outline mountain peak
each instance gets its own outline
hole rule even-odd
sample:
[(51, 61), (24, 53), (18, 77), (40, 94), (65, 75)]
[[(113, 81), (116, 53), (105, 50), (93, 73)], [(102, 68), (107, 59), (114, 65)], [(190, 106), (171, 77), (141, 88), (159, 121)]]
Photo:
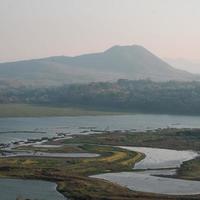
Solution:
[(199, 77), (183, 71), (175, 69), (145, 48), (139, 45), (132, 45), (126, 46), (116, 45), (103, 52), (70, 57), (62, 56), (46, 58), (46, 59), (33, 60), (9, 63), (4, 63), (0, 64), (0, 80), (6, 77), (9, 80), (17, 80), (32, 84), (33, 83), (39, 84), (40, 82), (48, 84), (74, 83), (78, 82), (79, 83), (97, 81), (111, 81), (119, 79), (128, 79), (132, 80), (145, 79), (149, 79), (158, 81), (177, 80), (199, 80)]
[(142, 46), (134, 44), (135, 45), (117, 45), (113, 46), (105, 51), (106, 52), (118, 51), (129, 50), (133, 50), (134, 49), (135, 50), (137, 49), (140, 50), (138, 49), (142, 50), (146, 50), (147, 52), (147, 49), (146, 49)]

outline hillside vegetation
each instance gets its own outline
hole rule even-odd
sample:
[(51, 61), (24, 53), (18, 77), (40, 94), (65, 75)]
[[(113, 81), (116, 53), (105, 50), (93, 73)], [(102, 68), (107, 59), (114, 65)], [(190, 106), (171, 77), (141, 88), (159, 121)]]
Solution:
[[(23, 88), (0, 89), (0, 103), (13, 103), (36, 104), (53, 107), (60, 106), (63, 110), (62, 114), (64, 115), (64, 107), (81, 107), (85, 110), (95, 110), (118, 111), (152, 113), (186, 114), (196, 115), (200, 115), (200, 82), (178, 82), (172, 81), (159, 83), (148, 80), (133, 81), (125, 80), (119, 80), (113, 83), (107, 82), (102, 82), (86, 84), (78, 84), (66, 85), (58, 87), (43, 88), (39, 89)], [(56, 108), (51, 111), (55, 114)]]
[(0, 63), (0, 81), (5, 81), (15, 85), (16, 83), (22, 85), (30, 85), (39, 87), (42, 86), (52, 86), (75, 83), (88, 83), (94, 81), (115, 81), (118, 79), (128, 79), (132, 80), (149, 79), (156, 81), (163, 81), (174, 80), (185, 81), (200, 80), (200, 76), (196, 75), (180, 70), (174, 68), (164, 61), (143, 47), (136, 45), (130, 46), (115, 46), (103, 52), (82, 55), (73, 57), (61, 56), (45, 58), (30, 60), (6, 63)]

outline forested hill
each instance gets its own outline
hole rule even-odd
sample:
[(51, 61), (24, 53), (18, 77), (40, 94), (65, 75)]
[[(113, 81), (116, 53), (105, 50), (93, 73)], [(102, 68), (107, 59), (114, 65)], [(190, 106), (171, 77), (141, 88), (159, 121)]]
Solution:
[(159, 83), (148, 80), (133, 81), (125, 80), (119, 80), (114, 83), (106, 82), (102, 82), (86, 84), (75, 84), (62, 86), (60, 87), (36, 89), (24, 88), (20, 88), (0, 89), (0, 99), (1, 103), (26, 103), (35, 104), (58, 105), (66, 105), (81, 106), (91, 108), (95, 108), (120, 111), (121, 110), (133, 112), (154, 113), (188, 114), (196, 114), (200, 115), (200, 82), (178, 82), (172, 81)]
[(52, 57), (39, 59), (22, 61), (7, 63), (0, 63), (0, 81), (4, 80), (8, 82), (24, 85), (43, 86), (52, 86), (75, 83), (85, 83), (103, 81), (115, 81), (119, 79), (139, 80), (140, 79), (150, 79), (156, 81), (167, 81), (172, 80), (187, 81), (200, 80), (200, 75), (192, 74), (188, 72), (176, 69), (143, 47), (136, 45), (130, 46), (115, 46), (103, 52), (82, 55), (73, 57), (63, 56)]

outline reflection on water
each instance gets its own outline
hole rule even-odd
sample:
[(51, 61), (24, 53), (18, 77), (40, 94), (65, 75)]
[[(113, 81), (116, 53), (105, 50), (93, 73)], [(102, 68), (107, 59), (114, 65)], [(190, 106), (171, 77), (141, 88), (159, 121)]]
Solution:
[(145, 158), (138, 163), (135, 164), (134, 169), (149, 169), (168, 168), (177, 168), (185, 161), (190, 160), (198, 156), (198, 153), (197, 153), (193, 151), (181, 151), (165, 149), (156, 148), (136, 147), (121, 147), (128, 150), (129, 150), (141, 152), (145, 154), (146, 156)]
[[(111, 173), (93, 176), (94, 177), (103, 179), (117, 183), (123, 186), (125, 186), (132, 190), (146, 192), (165, 194), (178, 195), (179, 195), (200, 194), (200, 181), (191, 181), (176, 179), (159, 177), (153, 176), (147, 173), (133, 172), (123, 172), (121, 173)], [(156, 171), (157, 174), (162, 174), (162, 173), (161, 169), (160, 171)]]
[(114, 182), (133, 190), (147, 192), (165, 194), (178, 195), (183, 194), (181, 195), (200, 194), (200, 181), (190, 181), (170, 178), (158, 177), (158, 175), (173, 175), (177, 170), (154, 170), (161, 168), (175, 168), (179, 167), (182, 162), (188, 160), (192, 159), (198, 155), (197, 153), (190, 151), (181, 151), (162, 149), (155, 148), (135, 147), (121, 147), (129, 150), (141, 152), (146, 154), (145, 159), (136, 164), (134, 169), (155, 169), (153, 170), (148, 170), (141, 172), (130, 172), (114, 173), (110, 173), (92, 176), (92, 177), (99, 178)]

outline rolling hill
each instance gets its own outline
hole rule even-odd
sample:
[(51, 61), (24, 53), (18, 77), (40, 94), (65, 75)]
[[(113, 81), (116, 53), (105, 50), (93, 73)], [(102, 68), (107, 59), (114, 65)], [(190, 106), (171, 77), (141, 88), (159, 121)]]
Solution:
[(167, 63), (156, 56), (143, 47), (136, 45), (130, 46), (115, 46), (103, 52), (91, 54), (87, 54), (73, 57), (61, 56), (30, 60), (21, 61), (6, 63), (0, 63), (0, 81), (4, 81), (8, 82), (10, 81), (28, 85), (48, 86), (72, 83), (84, 83), (98, 81), (114, 81), (118, 79), (128, 79), (132, 80), (149, 79), (156, 81), (166, 81), (171, 80), (186, 81), (199, 80), (200, 76), (192, 74), (188, 72), (176, 69), (171, 66)]

